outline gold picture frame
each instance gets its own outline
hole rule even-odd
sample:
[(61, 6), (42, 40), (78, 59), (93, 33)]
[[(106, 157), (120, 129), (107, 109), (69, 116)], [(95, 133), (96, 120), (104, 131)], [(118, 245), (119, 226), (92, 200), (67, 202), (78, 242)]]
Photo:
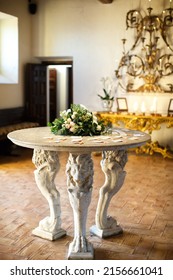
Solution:
[(168, 116), (173, 115), (173, 99), (170, 99), (168, 109)]
[(125, 98), (116, 98), (117, 106), (117, 112), (128, 112), (128, 108), (127, 99)]

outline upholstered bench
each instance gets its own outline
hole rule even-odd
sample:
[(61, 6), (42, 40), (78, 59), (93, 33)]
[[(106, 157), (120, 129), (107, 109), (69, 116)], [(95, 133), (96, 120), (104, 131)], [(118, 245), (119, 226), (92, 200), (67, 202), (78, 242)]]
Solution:
[(0, 127), (0, 140), (5, 140), (7, 138), (7, 134), (10, 132), (12, 132), (12, 131), (26, 128), (30, 128), (39, 126), (38, 123), (30, 122), (20, 122), (22, 123), (18, 123), (5, 126)]
[(39, 124), (37, 122), (29, 121), (25, 118), (25, 112), (24, 107), (16, 107), (18, 108), (14, 108), (0, 109), (0, 154), (3, 153), (3, 154), (10, 153), (10, 149), (11, 141), (10, 142), (7, 138), (7, 134), (15, 130), (23, 129), (26, 128), (30, 128), (39, 126)]

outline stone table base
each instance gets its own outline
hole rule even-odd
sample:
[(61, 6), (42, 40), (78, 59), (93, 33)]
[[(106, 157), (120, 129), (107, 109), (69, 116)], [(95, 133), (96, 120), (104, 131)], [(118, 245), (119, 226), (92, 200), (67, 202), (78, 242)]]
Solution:
[(112, 236), (118, 235), (123, 233), (123, 229), (119, 226), (118, 225), (114, 228), (110, 229), (112, 228), (104, 229), (100, 229), (95, 225), (93, 225), (90, 229), (90, 233), (97, 236), (101, 238), (104, 238)]
[(66, 231), (62, 229), (60, 229), (56, 232), (50, 232), (43, 230), (38, 227), (36, 228), (32, 231), (33, 236), (34, 235), (51, 241), (56, 240), (66, 235)]

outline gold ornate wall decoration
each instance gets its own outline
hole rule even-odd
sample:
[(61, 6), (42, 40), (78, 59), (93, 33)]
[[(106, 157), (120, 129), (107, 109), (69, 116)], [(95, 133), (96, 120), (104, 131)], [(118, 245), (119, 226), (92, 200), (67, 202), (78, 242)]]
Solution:
[(147, 12), (143, 15), (142, 11), (136, 10), (130, 10), (126, 16), (126, 29), (135, 29), (135, 38), (134, 43), (130, 50), (126, 51), (126, 39), (122, 39), (123, 47), (123, 55), (115, 72), (115, 74), (119, 81), (119, 85), (126, 91), (131, 92), (166, 92), (173, 93), (173, 84), (171, 78), (173, 78), (173, 43), (171, 39), (171, 35), (173, 24), (173, 9), (171, 6), (172, 0), (170, 0), (170, 7), (162, 11), (161, 15), (155, 15), (152, 7), (147, 8)]
[[(119, 114), (113, 113), (97, 112), (97, 117), (105, 122), (105, 124), (113, 124), (114, 126), (123, 127), (128, 128), (126, 129), (136, 130), (149, 133), (151, 136), (153, 131), (161, 129), (161, 125), (164, 124), (166, 125), (166, 128), (173, 128), (173, 117), (169, 116), (159, 116), (147, 115), (149, 116), (143, 115)], [(136, 149), (136, 153), (145, 153), (151, 155), (155, 153), (161, 153), (164, 158), (168, 157), (169, 158), (173, 158), (173, 151), (171, 151), (169, 147), (162, 147), (159, 143), (158, 141), (152, 142), (152, 141), (147, 143), (147, 144)]]

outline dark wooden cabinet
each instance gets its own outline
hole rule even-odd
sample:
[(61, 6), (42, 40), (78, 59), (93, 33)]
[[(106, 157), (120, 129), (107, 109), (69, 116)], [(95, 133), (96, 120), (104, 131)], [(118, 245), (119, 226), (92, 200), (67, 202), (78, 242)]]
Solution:
[[(41, 64), (37, 64), (27, 63), (25, 71), (25, 98), (26, 116), (29, 121), (38, 122), (42, 126), (47, 125), (47, 122), (50, 121), (52, 122), (59, 114), (59, 110), (67, 109), (73, 101), (73, 83), (72, 70), (72, 66), (67, 69), (68, 75), (67, 73), (68, 92), (64, 93), (61, 91), (58, 92), (58, 88), (57, 83), (61, 80), (57, 78), (59, 74), (56, 66), (60, 64), (52, 65), (52, 63), (50, 68), (48, 63)], [(66, 100), (66, 108), (60, 108), (61, 104), (58, 103), (64, 95)]]
[(53, 122), (52, 121), (57, 117), (57, 73), (56, 69), (50, 69), (49, 72), (49, 121)]
[(27, 64), (26, 66), (25, 81), (25, 95), (26, 115), (27, 119), (31, 121), (37, 122), (41, 125), (45, 125), (46, 123), (46, 97), (47, 81), (46, 76), (47, 78), (47, 70), (45, 65), (37, 64)]

